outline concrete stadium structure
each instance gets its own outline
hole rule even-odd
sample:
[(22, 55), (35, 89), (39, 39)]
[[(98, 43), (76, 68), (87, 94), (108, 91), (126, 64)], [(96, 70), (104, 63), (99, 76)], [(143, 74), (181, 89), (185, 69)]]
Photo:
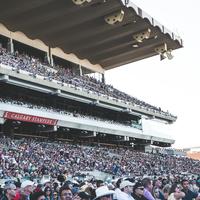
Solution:
[[(67, 0), (69, 1), (58, 0), (28, 1), (22, 0), (15, 2), (10, 0), (4, 1), (0, 0), (0, 41), (9, 51), (12, 54), (17, 51), (21, 51), (25, 50), (42, 56), (47, 58), (49, 66), (53, 66), (58, 58), (69, 63), (79, 76), (83, 76), (98, 73), (102, 83), (106, 83), (104, 75), (107, 70), (157, 55), (163, 59), (170, 56), (172, 51), (183, 46), (182, 40), (159, 23), (134, 4), (117, 0), (103, 1), (105, 0), (79, 1)], [(89, 111), (97, 109), (101, 113), (108, 113), (111, 120), (113, 115), (119, 115), (118, 120), (120, 120), (120, 116), (137, 122), (137, 125), (125, 126), (121, 124), (110, 123), (110, 121), (100, 121), (91, 118), (67, 115), (46, 110), (32, 108), (7, 102), (0, 102), (0, 115), (1, 133), (5, 134), (9, 132), (15, 135), (25, 133), (28, 129), (23, 129), (27, 126), (31, 124), (33, 129), (40, 124), (44, 125), (39, 132), (48, 133), (48, 136), (61, 137), (54, 133), (61, 132), (69, 137), (62, 136), (63, 139), (78, 139), (93, 142), (102, 142), (112, 144), (118, 144), (135, 147), (136, 149), (143, 150), (145, 145), (170, 146), (174, 143), (174, 139), (159, 130), (167, 130), (168, 126), (176, 121), (177, 117), (160, 109), (155, 109), (142, 105), (100, 93), (96, 93), (84, 88), (65, 83), (54, 79), (47, 79), (43, 75), (33, 74), (28, 71), (4, 64), (0, 62), (0, 85), (2, 88), (3, 97), (9, 96), (15, 96), (14, 91), (20, 93), (39, 98), (40, 94), (47, 102), (51, 97), (52, 100), (76, 104), (77, 108), (87, 107)], [(36, 122), (31, 120), (39, 120)], [(159, 129), (155, 128), (159, 125)]]

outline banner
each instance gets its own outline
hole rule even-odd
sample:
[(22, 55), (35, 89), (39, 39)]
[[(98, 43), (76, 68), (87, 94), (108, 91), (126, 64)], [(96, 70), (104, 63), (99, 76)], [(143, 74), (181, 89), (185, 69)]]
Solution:
[(29, 122), (41, 124), (52, 125), (56, 125), (58, 120), (52, 119), (41, 117), (35, 116), (24, 114), (12, 112), (6, 112), (8, 111), (4, 112), (4, 116), (2, 116), (6, 119), (18, 120), (19, 121)]

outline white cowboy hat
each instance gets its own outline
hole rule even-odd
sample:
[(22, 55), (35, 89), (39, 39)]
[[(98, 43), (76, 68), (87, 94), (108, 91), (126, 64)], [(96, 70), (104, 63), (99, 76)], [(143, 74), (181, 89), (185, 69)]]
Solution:
[(99, 198), (107, 195), (111, 195), (115, 193), (114, 191), (110, 190), (109, 190), (107, 186), (102, 186), (98, 188), (97, 188), (95, 192), (96, 192), (96, 196), (94, 200), (98, 199)]
[(24, 188), (28, 186), (33, 186), (34, 184), (35, 183), (29, 180), (26, 180), (22, 182), (21, 187), (22, 188)]
[(123, 181), (122, 182), (120, 185), (120, 189), (122, 189), (128, 186), (134, 186), (134, 183), (131, 182), (127, 180)]

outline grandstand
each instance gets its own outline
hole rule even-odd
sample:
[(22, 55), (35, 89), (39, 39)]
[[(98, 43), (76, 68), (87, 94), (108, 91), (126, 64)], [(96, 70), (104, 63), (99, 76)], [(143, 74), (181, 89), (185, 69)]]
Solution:
[(175, 142), (171, 137), (163, 134), (155, 129), (148, 129), (149, 126), (158, 126), (164, 129), (176, 121), (177, 117), (155, 106), (124, 93), (107, 84), (105, 78), (105, 74), (107, 70), (154, 56), (159, 55), (161, 59), (167, 58), (171, 59), (171, 52), (183, 46), (182, 40), (139, 8), (130, 2), (118, 0), (93, 0), (89, 1), (79, 0), (31, 0), (27, 1), (23, 0), (15, 1), (1, 1), (0, 14), (0, 128), (2, 134), (13, 136), (25, 136), (45, 137), (62, 140), (79, 141), (90, 143), (101, 143), (130, 146), (137, 150), (144, 150), (146, 145), (154, 145), (164, 147), (168, 147)]

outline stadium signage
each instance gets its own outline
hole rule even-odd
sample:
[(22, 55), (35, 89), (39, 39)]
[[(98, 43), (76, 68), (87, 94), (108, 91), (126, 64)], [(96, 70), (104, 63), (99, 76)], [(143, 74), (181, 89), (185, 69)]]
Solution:
[(7, 119), (17, 120), (22, 121), (36, 123), (41, 124), (52, 125), (56, 125), (58, 120), (52, 119), (42, 117), (34, 116), (20, 113), (10, 112), (6, 112), (8, 111), (4, 112), (4, 118)]

